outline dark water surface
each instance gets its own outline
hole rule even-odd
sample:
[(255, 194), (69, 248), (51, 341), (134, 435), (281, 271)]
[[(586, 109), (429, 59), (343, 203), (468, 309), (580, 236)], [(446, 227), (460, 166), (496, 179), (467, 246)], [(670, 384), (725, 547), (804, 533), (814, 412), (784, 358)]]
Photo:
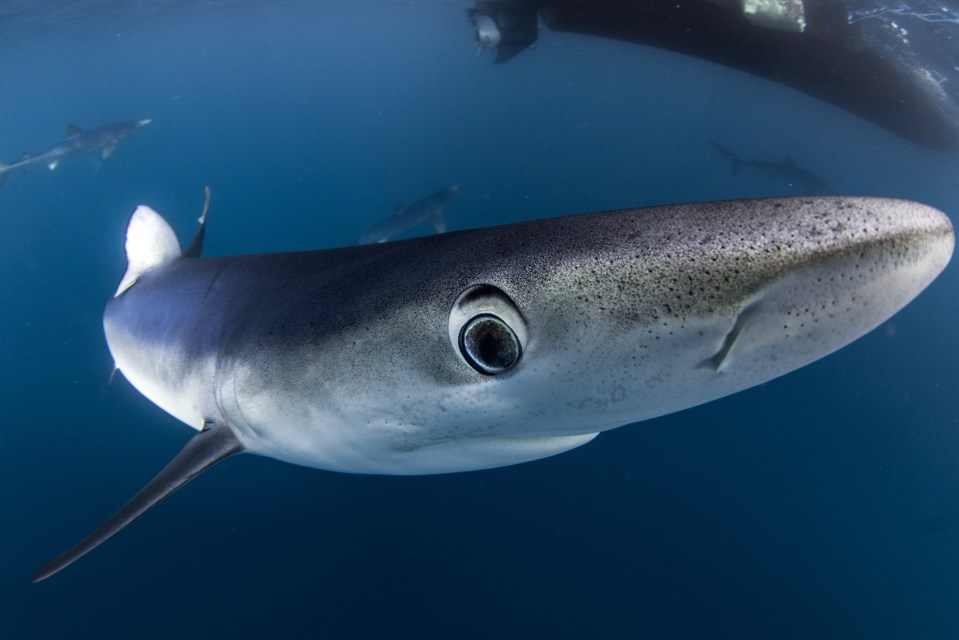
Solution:
[[(0, 270), (3, 424), (0, 430), (0, 638), (681, 637), (780, 638), (951, 638), (959, 636), (959, 414), (957, 271), (954, 265), (897, 317), (855, 344), (801, 371), (721, 401), (605, 434), (587, 446), (545, 461), (490, 471), (416, 478), (356, 476), (300, 468), (253, 456), (231, 458), (61, 575), (35, 586), (28, 581), (36, 567), (92, 529), (162, 467), (192, 433), (121, 380), (107, 386), (112, 364), (102, 334), (102, 309), (124, 272), (123, 230), (134, 205), (148, 202), (189, 238), (208, 183), (214, 192), (206, 255), (321, 248), (349, 244), (395, 206), (455, 182), (461, 189), (448, 208), (448, 226), (457, 229), (577, 212), (675, 202), (803, 193), (793, 184), (752, 171), (734, 174), (708, 141), (715, 139), (746, 156), (778, 162), (788, 155), (830, 182), (830, 192), (914, 198), (959, 215), (959, 154), (923, 149), (866, 121), (781, 85), (661, 50), (541, 29), (538, 46), (502, 66), (477, 53), (461, 2), (91, 3), (7, 3), (0, 11), (0, 161), (56, 144), (69, 122), (88, 128), (119, 120), (154, 119), (101, 163), (96, 152), (10, 176), (0, 192)], [(936, 67), (946, 74), (959, 42), (959, 26), (947, 20), (934, 23)], [(864, 4), (860, 20), (898, 19)]]

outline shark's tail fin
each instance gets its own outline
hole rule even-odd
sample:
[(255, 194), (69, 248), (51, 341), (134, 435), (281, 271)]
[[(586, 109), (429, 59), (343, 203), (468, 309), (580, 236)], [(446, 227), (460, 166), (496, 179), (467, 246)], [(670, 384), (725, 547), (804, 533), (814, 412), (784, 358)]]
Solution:
[(122, 279), (114, 297), (118, 296), (134, 284), (142, 274), (168, 263), (181, 256), (181, 250), (178, 238), (172, 228), (156, 211), (145, 205), (140, 205), (134, 212), (128, 225), (125, 246), (128, 263), (127, 270)]
[(710, 140), (710, 144), (731, 163), (732, 173), (737, 174), (741, 168), (744, 160), (729, 149), (718, 143), (714, 140)]

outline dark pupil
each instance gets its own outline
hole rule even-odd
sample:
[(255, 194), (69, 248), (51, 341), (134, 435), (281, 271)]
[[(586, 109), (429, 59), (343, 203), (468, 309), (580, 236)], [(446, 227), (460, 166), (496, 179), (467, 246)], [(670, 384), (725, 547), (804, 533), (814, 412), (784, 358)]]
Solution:
[(488, 375), (495, 375), (515, 365), (522, 353), (519, 341), (511, 328), (498, 318), (491, 315), (481, 315), (473, 318), (463, 327), (460, 336), (460, 346), (465, 359), (479, 372)]

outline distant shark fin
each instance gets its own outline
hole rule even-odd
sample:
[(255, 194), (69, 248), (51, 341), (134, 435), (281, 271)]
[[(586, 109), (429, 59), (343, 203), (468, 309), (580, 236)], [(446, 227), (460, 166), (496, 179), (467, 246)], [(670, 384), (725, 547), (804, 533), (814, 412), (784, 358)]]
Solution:
[(202, 251), (202, 247), (205, 235), (205, 226), (211, 198), (211, 192), (209, 186), (204, 186), (205, 200), (201, 215), (198, 219), (199, 227), (194, 237), (189, 246), (183, 253), (183, 257), (200, 257)]
[(128, 225), (125, 244), (128, 266), (114, 297), (118, 296), (131, 286), (142, 274), (172, 261), (181, 255), (180, 245), (175, 233), (168, 223), (156, 212), (148, 206), (140, 205), (134, 212)]
[(230, 427), (219, 423), (209, 423), (194, 436), (163, 470), (158, 474), (129, 501), (89, 535), (73, 547), (40, 567), (32, 578), (32, 582), (39, 582), (60, 571), (102, 544), (165, 498), (216, 463), (244, 449)]
[(107, 159), (113, 152), (116, 149), (117, 145), (115, 142), (104, 146), (102, 153), (102, 159)]
[(82, 129), (76, 125), (70, 123), (67, 127), (67, 137), (73, 136), (78, 134), (82, 132)]

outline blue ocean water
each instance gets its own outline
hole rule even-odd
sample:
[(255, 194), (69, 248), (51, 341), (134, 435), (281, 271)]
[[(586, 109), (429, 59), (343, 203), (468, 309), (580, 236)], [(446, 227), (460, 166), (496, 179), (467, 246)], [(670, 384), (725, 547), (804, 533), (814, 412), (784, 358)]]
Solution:
[[(88, 128), (114, 121), (153, 118), (103, 162), (95, 152), (10, 176), (0, 192), (0, 288), (5, 418), (0, 429), (0, 502), (4, 509), (0, 563), (0, 638), (608, 637), (951, 638), (959, 633), (959, 437), (957, 272), (954, 266), (893, 320), (837, 354), (771, 383), (710, 404), (604, 434), (591, 444), (555, 458), (497, 470), (428, 477), (378, 477), (329, 473), (251, 456), (230, 458), (61, 575), (31, 586), (35, 567), (85, 535), (159, 470), (193, 433), (120, 379), (108, 384), (112, 363), (102, 335), (101, 315), (124, 270), (123, 233), (132, 207), (145, 202), (165, 215), (184, 239), (192, 235), (206, 183), (214, 194), (205, 255), (325, 248), (349, 244), (395, 206), (453, 183), (461, 185), (446, 218), (450, 228), (460, 229), (569, 213), (677, 202), (803, 193), (787, 182), (745, 171), (735, 174), (708, 142), (714, 138), (748, 156), (777, 161), (789, 155), (830, 182), (832, 192), (914, 198), (959, 216), (959, 153), (927, 150), (844, 111), (778, 84), (667, 51), (541, 29), (537, 47), (500, 66), (475, 49), (463, 1), (67, 3), (11, 3), (0, 14), (0, 161), (56, 144), (70, 122)], [(959, 47), (959, 25), (940, 20), (936, 47)]]

